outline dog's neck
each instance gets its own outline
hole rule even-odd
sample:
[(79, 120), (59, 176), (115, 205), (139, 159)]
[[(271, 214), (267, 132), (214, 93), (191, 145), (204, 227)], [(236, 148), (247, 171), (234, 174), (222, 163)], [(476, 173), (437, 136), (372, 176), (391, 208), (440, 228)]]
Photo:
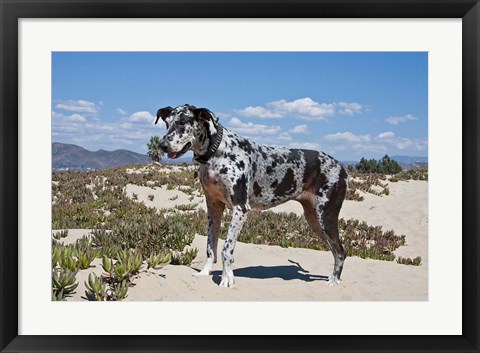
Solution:
[(194, 154), (194, 161), (195, 161), (201, 164), (206, 164), (210, 158), (214, 155), (218, 148), (222, 140), (223, 136), (223, 127), (219, 123), (215, 124), (211, 121), (208, 121), (204, 126), (203, 130), (199, 137), (199, 143), (192, 147)]

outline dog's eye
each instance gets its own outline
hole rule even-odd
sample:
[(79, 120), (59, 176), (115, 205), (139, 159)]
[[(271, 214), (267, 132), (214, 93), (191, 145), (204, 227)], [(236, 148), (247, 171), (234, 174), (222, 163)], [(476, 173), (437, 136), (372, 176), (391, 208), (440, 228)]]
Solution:
[(185, 121), (180, 121), (177, 123), (181, 126), (185, 125)]

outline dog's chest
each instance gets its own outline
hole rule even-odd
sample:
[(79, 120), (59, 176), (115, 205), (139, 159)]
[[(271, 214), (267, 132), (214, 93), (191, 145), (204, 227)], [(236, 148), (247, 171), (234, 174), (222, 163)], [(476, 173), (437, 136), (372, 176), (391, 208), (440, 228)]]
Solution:
[(224, 177), (214, 170), (210, 170), (205, 166), (201, 166), (199, 170), (199, 175), (200, 181), (205, 192), (210, 198), (218, 200), (228, 205), (231, 205), (231, 201), (230, 188), (224, 179)]

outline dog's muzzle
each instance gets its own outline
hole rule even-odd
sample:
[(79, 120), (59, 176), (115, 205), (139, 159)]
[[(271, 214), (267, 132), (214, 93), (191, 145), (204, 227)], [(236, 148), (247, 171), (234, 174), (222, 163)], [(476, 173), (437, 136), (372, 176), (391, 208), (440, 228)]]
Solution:
[(168, 146), (166, 141), (164, 140), (162, 140), (159, 145), (159, 146), (163, 153), (168, 153)]

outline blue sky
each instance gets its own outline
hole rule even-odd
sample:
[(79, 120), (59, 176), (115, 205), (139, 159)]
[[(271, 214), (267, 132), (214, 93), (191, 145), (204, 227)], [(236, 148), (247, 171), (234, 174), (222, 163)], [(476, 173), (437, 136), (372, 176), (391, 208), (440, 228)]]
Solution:
[(128, 53), (110, 52), (54, 52), (52, 58), (52, 141), (77, 144), (90, 150), (123, 148), (146, 154), (146, 144), (152, 135), (164, 136), (165, 129), (162, 123), (153, 126), (154, 117), (158, 108), (169, 105), (173, 107), (186, 103), (209, 109), (218, 115), (222, 124), (237, 133), (264, 144), (323, 150), (341, 160), (357, 160), (364, 156), (368, 158), (379, 158), (385, 154), (394, 155), (427, 156), (428, 144), (428, 58), (427, 53), (401, 53), (241, 52)]

